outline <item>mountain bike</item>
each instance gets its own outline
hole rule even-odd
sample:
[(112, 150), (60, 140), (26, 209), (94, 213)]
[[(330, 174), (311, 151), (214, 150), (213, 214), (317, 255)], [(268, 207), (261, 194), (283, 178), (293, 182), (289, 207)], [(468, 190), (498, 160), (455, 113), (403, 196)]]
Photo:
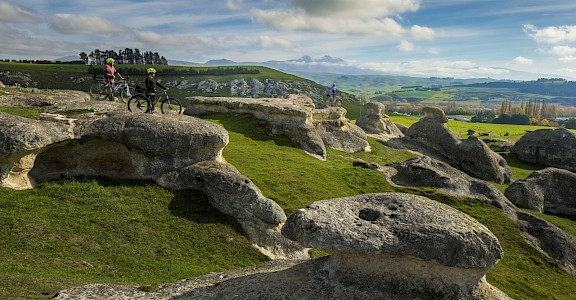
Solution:
[(114, 83), (108, 83), (103, 76), (98, 76), (94, 75), (94, 81), (90, 87), (89, 94), (96, 100), (100, 101), (112, 98), (119, 94), (119, 97), (123, 103), (127, 103), (128, 99), (134, 94), (134, 88), (129, 86), (129, 77)]
[(327, 99), (325, 103), (326, 107), (330, 107), (328, 106), (334, 107), (338, 106), (341, 107), (341, 101), (338, 96), (338, 94), (336, 91), (332, 91), (327, 94)]
[(169, 96), (166, 88), (163, 92), (157, 99), (155, 103), (152, 103), (151, 97), (147, 96), (144, 91), (141, 87), (137, 86), (135, 89), (134, 95), (128, 100), (128, 110), (131, 112), (139, 112), (143, 113), (147, 112), (151, 110), (153, 111), (155, 107), (159, 106), (162, 113), (165, 114), (181, 114), (183, 110), (181, 102), (177, 99)]

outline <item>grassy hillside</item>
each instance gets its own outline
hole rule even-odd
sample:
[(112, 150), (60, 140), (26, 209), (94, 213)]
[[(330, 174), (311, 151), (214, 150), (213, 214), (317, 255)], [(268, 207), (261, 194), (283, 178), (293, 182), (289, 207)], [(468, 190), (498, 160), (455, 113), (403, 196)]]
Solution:
[[(263, 82), (270, 81), (282, 83), (281, 88), (287, 88), (289, 93), (299, 93), (308, 95), (317, 101), (323, 100), (328, 88), (309, 80), (269, 68), (258, 66), (243, 66), (237, 68), (250, 70), (250, 72), (229, 74), (225, 72), (210, 72), (214, 74), (206, 75), (207, 71), (221, 71), (230, 67), (193, 67), (157, 65), (136, 65), (116, 64), (116, 69), (124, 76), (130, 76), (130, 85), (143, 85), (147, 68), (154, 67), (157, 71), (157, 80), (170, 88), (170, 95), (183, 101), (188, 96), (230, 96), (231, 87), (223, 85), (237, 79), (249, 82), (254, 79)], [(19, 84), (24, 87), (36, 87), (46, 89), (71, 89), (88, 91), (93, 79), (93, 74), (90, 70), (91, 66), (63, 64), (32, 64), (0, 62), (0, 80), (7, 85)], [(217, 90), (203, 91), (198, 88), (197, 84), (208, 79), (221, 84)], [(185, 73), (190, 70), (194, 70), (199, 74), (173, 74), (179, 71)], [(105, 66), (92, 66), (97, 72)], [(353, 96), (345, 95), (348, 99)]]
[[(59, 290), (88, 283), (108, 283), (138, 285), (143, 290), (153, 290), (161, 284), (199, 275), (261, 263), (268, 259), (253, 248), (236, 222), (208, 205), (204, 194), (193, 191), (173, 191), (164, 189), (148, 181), (111, 180), (103, 178), (74, 178), (45, 183), (35, 190), (19, 191), (0, 188), (0, 257), (0, 299), (47, 299)], [(273, 199), (289, 214), (315, 201), (364, 193), (395, 191), (378, 171), (352, 167), (352, 161), (358, 158), (381, 164), (405, 160), (413, 155), (405, 151), (392, 149), (377, 140), (369, 139), (373, 152), (351, 154), (333, 150), (327, 152), (327, 161), (319, 161), (290, 146), (287, 139), (269, 136), (256, 120), (244, 115), (212, 115), (205, 118), (225, 127), (230, 133), (230, 144), (224, 149), (224, 157), (257, 185), (267, 197)], [(452, 206), (472, 216), (487, 226), (498, 238), (504, 249), (505, 257), (487, 274), (488, 281), (516, 299), (572, 299), (576, 291), (576, 277), (566, 273), (554, 262), (542, 255), (524, 241), (516, 225), (495, 208), (474, 200), (434, 196), (432, 190), (403, 188), (396, 191), (424, 195)], [(574, 236), (576, 229), (574, 221), (559, 217), (545, 216)], [(530, 165), (519, 165), (514, 177), (519, 178), (518, 170), (524, 170)]]

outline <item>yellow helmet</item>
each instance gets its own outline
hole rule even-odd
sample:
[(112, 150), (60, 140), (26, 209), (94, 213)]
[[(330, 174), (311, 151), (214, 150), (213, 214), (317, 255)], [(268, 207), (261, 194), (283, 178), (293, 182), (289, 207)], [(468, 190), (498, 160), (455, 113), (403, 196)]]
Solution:
[(148, 68), (147, 71), (147, 73), (156, 73), (156, 70), (153, 68)]
[(106, 63), (114, 62), (115, 60), (112, 58), (107, 58), (106, 61)]

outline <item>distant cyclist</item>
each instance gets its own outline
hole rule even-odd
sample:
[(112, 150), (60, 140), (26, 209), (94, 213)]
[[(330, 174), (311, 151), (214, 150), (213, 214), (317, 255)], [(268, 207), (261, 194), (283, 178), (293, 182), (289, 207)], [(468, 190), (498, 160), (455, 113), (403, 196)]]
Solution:
[(114, 101), (114, 96), (112, 90), (112, 86), (114, 83), (116, 75), (117, 75), (122, 79), (124, 79), (120, 73), (118, 73), (114, 66), (115, 59), (111, 58), (107, 58), (106, 61), (105, 71), (105, 75), (106, 81), (110, 84), (109, 91), (109, 101)]
[(157, 100), (156, 95), (156, 86), (158, 86), (163, 89), (166, 90), (168, 89), (156, 81), (155, 77), (156, 71), (154, 68), (148, 68), (147, 71), (148, 76), (146, 78), (145, 82), (146, 90), (146, 94), (149, 102), (148, 104), (148, 108), (145, 113), (153, 113), (154, 109), (154, 106)]
[(336, 97), (337, 89), (335, 85), (335, 83), (334, 82), (332, 86), (329, 90), (327, 95), (330, 100), (331, 105), (334, 105)]

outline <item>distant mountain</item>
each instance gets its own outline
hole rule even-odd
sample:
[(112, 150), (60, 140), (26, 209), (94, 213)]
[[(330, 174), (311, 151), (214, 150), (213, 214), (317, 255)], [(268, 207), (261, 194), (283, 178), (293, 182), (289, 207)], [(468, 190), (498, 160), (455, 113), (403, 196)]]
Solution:
[(171, 60), (167, 59), (168, 65), (177, 66), (204, 66), (204, 64), (200, 63), (191, 62), (185, 61), (175, 60)]
[(226, 59), (220, 59), (216, 60), (210, 60), (205, 63), (205, 65), (210, 66), (224, 66), (237, 65), (242, 63), (237, 63), (233, 61)]
[(71, 56), (66, 56), (58, 58), (57, 58), (51, 61), (58, 62), (56, 61), (64, 62), (77, 61), (81, 60), (80, 56), (79, 55), (73, 56), (75, 55), (69, 55)]

